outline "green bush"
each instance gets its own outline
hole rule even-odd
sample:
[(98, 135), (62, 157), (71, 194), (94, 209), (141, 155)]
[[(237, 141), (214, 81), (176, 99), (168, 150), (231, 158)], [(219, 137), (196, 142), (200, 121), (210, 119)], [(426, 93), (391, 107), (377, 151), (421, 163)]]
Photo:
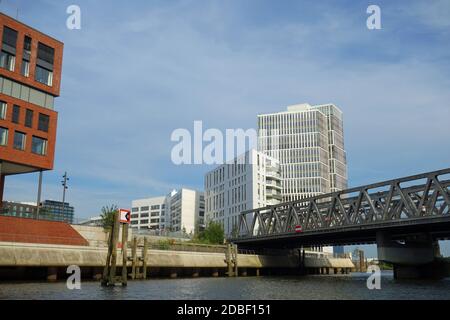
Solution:
[(222, 225), (219, 223), (214, 222), (210, 222), (207, 227), (203, 231), (199, 232), (197, 236), (194, 238), (192, 242), (196, 243), (211, 244), (223, 244), (224, 242), (224, 231)]

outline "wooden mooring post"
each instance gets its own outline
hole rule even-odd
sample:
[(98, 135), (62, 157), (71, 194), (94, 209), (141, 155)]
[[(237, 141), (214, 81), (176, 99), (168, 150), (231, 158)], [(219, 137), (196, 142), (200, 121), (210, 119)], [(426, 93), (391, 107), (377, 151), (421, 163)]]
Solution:
[(132, 243), (132, 258), (131, 256), (132, 263), (131, 278), (133, 281), (136, 277), (137, 261), (137, 239), (138, 238), (134, 237)]
[(232, 255), (232, 245), (231, 243), (227, 243), (225, 255), (225, 262), (227, 265), (227, 275), (228, 277), (232, 277), (233, 276), (233, 272)]
[(142, 278), (145, 279), (147, 278), (147, 258), (148, 244), (148, 240), (145, 236), (144, 238), (144, 245), (142, 254), (143, 266), (142, 274)]
[(127, 284), (128, 273), (127, 268), (128, 259), (127, 258), (127, 252), (128, 232), (128, 224), (124, 224), (122, 228), (122, 285), (126, 286)]
[[(103, 286), (114, 286), (117, 282), (121, 282), (123, 286), (126, 285), (126, 281), (124, 285), (124, 283), (122, 277), (117, 278), (116, 275), (117, 253), (117, 245), (119, 236), (120, 226), (119, 217), (120, 213), (117, 211), (114, 215), (114, 222), (110, 234), (108, 248), (107, 259), (103, 273), (101, 284)], [(124, 254), (123, 246), (122, 248), (122, 254)]]
[(234, 266), (234, 276), (237, 277), (238, 277), (238, 248), (237, 244), (234, 244), (233, 247), (233, 257), (232, 261)]

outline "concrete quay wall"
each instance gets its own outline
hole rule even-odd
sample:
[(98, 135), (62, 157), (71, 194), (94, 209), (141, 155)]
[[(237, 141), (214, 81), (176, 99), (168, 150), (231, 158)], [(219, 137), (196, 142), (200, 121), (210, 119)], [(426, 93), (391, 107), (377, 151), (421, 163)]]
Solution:
[[(46, 267), (51, 266), (55, 267), (62, 266), (77, 265), (81, 267), (103, 267), (105, 263), (107, 254), (107, 248), (101, 247), (74, 246), (15, 243), (0, 242), (0, 267)], [(221, 253), (156, 250), (150, 249), (147, 255), (147, 267), (204, 268), (226, 268), (225, 254)], [(300, 263), (297, 256), (277, 256), (242, 254), (238, 254), (238, 266), (244, 268), (298, 268)], [(346, 259), (326, 258), (322, 257), (320, 258), (305, 258), (305, 268), (312, 268), (328, 267), (332, 268), (350, 268), (354, 267), (350, 259)], [(117, 263), (118, 267), (122, 265), (122, 258), (120, 249), (118, 249)], [(142, 253), (138, 251), (138, 257)]]

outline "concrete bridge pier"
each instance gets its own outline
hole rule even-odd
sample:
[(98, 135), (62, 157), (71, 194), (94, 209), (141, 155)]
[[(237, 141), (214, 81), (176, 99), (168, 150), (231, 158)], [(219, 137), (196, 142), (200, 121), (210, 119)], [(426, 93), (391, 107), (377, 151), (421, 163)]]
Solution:
[(434, 278), (441, 276), (439, 274), (430, 267), (440, 255), (438, 243), (432, 240), (431, 236), (427, 233), (423, 233), (411, 235), (400, 241), (396, 240), (392, 240), (392, 235), (386, 232), (377, 232), (377, 243), (378, 259), (393, 264), (394, 270), (394, 279), (401, 279)]

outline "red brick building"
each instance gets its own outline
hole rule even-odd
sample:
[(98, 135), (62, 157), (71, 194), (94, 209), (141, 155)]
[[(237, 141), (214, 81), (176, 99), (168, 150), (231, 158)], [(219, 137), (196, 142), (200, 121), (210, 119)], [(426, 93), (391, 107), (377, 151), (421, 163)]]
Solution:
[(5, 180), (5, 176), (53, 169), (57, 124), (57, 113), (54, 109), (54, 98), (59, 96), (60, 88), (63, 48), (63, 43), (48, 36), (0, 12), (0, 208), (1, 210)]

